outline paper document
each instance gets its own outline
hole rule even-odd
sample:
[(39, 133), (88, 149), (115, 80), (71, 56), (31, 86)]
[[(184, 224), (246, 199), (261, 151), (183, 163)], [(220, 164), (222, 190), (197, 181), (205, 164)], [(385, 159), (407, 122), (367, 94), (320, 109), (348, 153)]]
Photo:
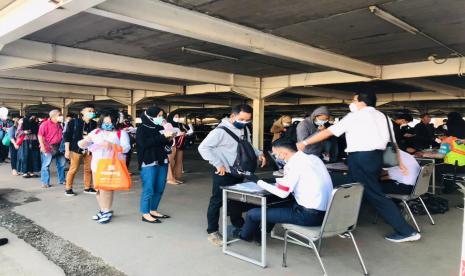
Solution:
[(254, 192), (261, 192), (265, 191), (263, 188), (259, 187), (256, 183), (252, 182), (244, 182), (246, 183), (242, 183), (231, 186), (230, 188), (232, 188), (240, 191), (256, 193)]

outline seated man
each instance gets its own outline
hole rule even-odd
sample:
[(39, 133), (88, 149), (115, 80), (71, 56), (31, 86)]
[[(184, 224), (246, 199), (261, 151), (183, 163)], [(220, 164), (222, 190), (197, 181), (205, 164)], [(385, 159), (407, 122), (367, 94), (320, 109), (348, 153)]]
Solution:
[[(318, 226), (322, 224), (327, 207), (333, 188), (330, 176), (324, 164), (321, 159), (314, 155), (309, 155), (297, 150), (295, 142), (286, 138), (281, 138), (273, 143), (273, 151), (278, 157), (286, 162), (283, 178), (277, 178), (275, 185), (259, 180), (257, 184), (264, 189), (282, 198), (286, 198), (292, 192), (296, 201), (288, 206), (282, 207), (268, 208), (267, 215), (268, 229), (270, 232), (275, 223), (288, 223), (305, 226)], [(255, 208), (248, 211), (246, 217), (244, 225), (238, 234), (241, 239), (249, 241), (257, 237), (260, 237), (259, 232), (261, 221), (261, 212), (260, 208)]]
[(420, 166), (417, 160), (411, 155), (404, 151), (399, 150), (400, 158), (408, 170), (408, 174), (406, 175), (403, 174), (399, 166), (392, 167), (385, 170), (383, 170), (383, 174), (381, 178), (383, 180), (381, 183), (383, 192), (387, 194), (410, 194), (415, 186), (418, 175), (420, 171)]
[[(439, 150), (437, 153), (431, 152), (427, 152), (417, 153), (417, 156), (423, 157), (440, 159), (444, 158), (444, 163), (436, 165), (436, 180), (440, 179), (441, 175), (445, 173), (465, 173), (465, 141), (452, 136), (446, 137), (445, 135), (437, 138), (441, 140), (441, 145)], [(444, 183), (444, 193), (449, 193), (455, 190), (456, 188), (454, 184), (448, 186), (448, 183)]]

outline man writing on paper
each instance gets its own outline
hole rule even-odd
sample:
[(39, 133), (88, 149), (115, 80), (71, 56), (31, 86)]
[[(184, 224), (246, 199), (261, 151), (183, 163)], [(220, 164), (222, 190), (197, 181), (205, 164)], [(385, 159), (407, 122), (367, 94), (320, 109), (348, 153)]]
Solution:
[[(306, 226), (318, 226), (322, 224), (327, 207), (333, 188), (330, 176), (322, 160), (318, 157), (312, 154), (308, 155), (300, 151), (298, 152), (295, 144), (292, 140), (285, 138), (281, 138), (273, 143), (273, 153), (286, 163), (284, 170), (284, 177), (276, 179), (276, 184), (270, 184), (260, 179), (257, 184), (262, 188), (282, 198), (286, 198), (291, 192), (296, 200), (284, 206), (268, 209), (267, 214), (268, 230), (271, 231), (275, 223), (289, 223)], [(261, 214), (261, 208), (255, 208), (248, 211), (246, 216), (245, 223), (241, 230), (233, 234), (244, 240), (250, 241), (254, 239), (258, 240), (260, 236)]]

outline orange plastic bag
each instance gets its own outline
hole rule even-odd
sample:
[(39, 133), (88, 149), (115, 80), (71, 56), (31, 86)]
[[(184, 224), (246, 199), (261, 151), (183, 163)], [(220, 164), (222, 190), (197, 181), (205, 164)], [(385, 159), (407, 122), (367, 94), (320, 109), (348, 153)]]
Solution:
[(95, 181), (94, 185), (96, 190), (106, 190), (110, 191), (117, 190), (129, 190), (131, 187), (131, 180), (125, 161), (118, 159), (118, 153), (121, 152), (121, 147), (115, 145), (113, 151), (113, 155), (111, 159), (100, 159), (97, 164), (97, 170), (95, 176)]

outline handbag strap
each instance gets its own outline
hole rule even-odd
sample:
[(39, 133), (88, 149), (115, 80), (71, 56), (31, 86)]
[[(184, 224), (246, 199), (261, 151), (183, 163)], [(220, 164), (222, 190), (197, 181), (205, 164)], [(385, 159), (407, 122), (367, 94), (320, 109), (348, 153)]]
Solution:
[(391, 126), (389, 121), (389, 117), (385, 114), (383, 113), (386, 119), (389, 135), (390, 142), (394, 149), (397, 149), (397, 145), (396, 144), (393, 140), (393, 134), (392, 136)]

